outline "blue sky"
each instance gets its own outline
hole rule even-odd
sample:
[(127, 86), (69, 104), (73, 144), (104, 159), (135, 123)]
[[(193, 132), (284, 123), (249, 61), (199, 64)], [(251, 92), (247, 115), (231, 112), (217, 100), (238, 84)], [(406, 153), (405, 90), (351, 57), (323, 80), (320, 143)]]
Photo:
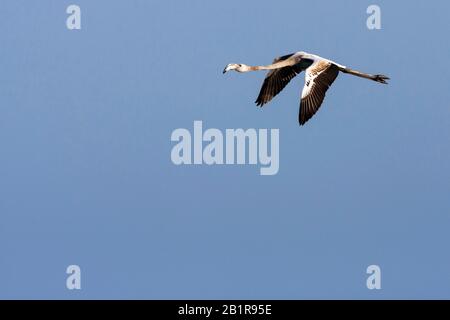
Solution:
[[(450, 4), (442, 1), (435, 5), (386, 1), (283, 1), (229, 1), (221, 3), (210, 1), (6, 1), (0, 4), (0, 298), (46, 298), (79, 299), (108, 298), (167, 299), (262, 298), (269, 299), (334, 298), (450, 298), (450, 256), (448, 251), (450, 215), (450, 139), (449, 42), (442, 39), (449, 29), (448, 14)], [(364, 72), (388, 74), (392, 79), (388, 86), (341, 74), (335, 82), (318, 114), (305, 127), (298, 127), (297, 116), (303, 74), (293, 80), (285, 90), (262, 110), (253, 105), (265, 74), (261, 73), (221, 75), (226, 63), (268, 64), (277, 56), (300, 50), (315, 53)], [(194, 120), (202, 120), (205, 128), (278, 128), (280, 132), (280, 170), (276, 176), (261, 176), (255, 166), (174, 166), (170, 160), (171, 132), (178, 127), (192, 129)], [(65, 25), (67, 5), (77, 3), (82, 9), (82, 30), (68, 31)], [(78, 264), (82, 271), (82, 290), (68, 291), (65, 286), (67, 265)], [(381, 7), (383, 29), (371, 31), (366, 28), (366, 8), (374, 2)], [(382, 290), (367, 290), (365, 269), (375, 263), (382, 269)]]

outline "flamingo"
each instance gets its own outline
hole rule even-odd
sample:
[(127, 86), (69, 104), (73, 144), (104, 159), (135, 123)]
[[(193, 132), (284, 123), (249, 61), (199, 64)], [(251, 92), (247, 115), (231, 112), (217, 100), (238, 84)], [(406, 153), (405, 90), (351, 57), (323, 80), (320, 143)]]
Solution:
[(327, 91), (339, 74), (341, 72), (368, 79), (375, 81), (379, 83), (386, 84), (390, 78), (384, 75), (379, 74), (373, 75), (354, 70), (330, 60), (321, 57), (301, 51), (275, 58), (272, 64), (264, 66), (250, 66), (243, 64), (232, 63), (227, 65), (223, 71), (224, 75), (227, 71), (234, 70), (241, 73), (260, 70), (269, 70), (265, 78), (259, 94), (255, 102), (257, 106), (261, 107), (272, 100), (294, 77), (305, 70), (305, 82), (301, 96), (299, 115), (298, 120), (300, 125), (304, 125), (307, 121), (313, 117), (322, 104)]

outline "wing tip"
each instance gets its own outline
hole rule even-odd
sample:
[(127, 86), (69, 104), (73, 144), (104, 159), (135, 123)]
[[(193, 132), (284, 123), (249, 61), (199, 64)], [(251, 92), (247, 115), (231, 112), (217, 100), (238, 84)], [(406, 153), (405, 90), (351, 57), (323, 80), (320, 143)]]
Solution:
[(263, 106), (266, 102), (258, 97), (259, 98), (255, 101), (256, 105), (256, 106), (260, 107), (264, 107)]
[(298, 120), (299, 124), (299, 126), (303, 126), (307, 123), (308, 119), (304, 119), (304, 118), (300, 116)]

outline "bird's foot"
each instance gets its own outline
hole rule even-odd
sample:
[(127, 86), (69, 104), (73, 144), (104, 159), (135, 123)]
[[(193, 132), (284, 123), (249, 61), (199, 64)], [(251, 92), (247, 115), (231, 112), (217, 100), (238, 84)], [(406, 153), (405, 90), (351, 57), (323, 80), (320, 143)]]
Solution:
[(374, 80), (375, 81), (379, 82), (380, 83), (387, 84), (389, 83), (385, 80), (390, 80), (390, 78), (384, 75), (375, 75)]

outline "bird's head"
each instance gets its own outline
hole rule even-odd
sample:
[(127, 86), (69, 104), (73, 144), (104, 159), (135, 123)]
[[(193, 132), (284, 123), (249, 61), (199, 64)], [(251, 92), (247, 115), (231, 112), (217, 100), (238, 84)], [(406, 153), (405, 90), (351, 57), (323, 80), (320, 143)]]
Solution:
[(229, 64), (224, 68), (223, 73), (225, 74), (227, 71), (234, 70), (238, 72), (245, 72), (250, 71), (250, 67), (244, 64), (240, 64), (232, 63), (230, 64)]

